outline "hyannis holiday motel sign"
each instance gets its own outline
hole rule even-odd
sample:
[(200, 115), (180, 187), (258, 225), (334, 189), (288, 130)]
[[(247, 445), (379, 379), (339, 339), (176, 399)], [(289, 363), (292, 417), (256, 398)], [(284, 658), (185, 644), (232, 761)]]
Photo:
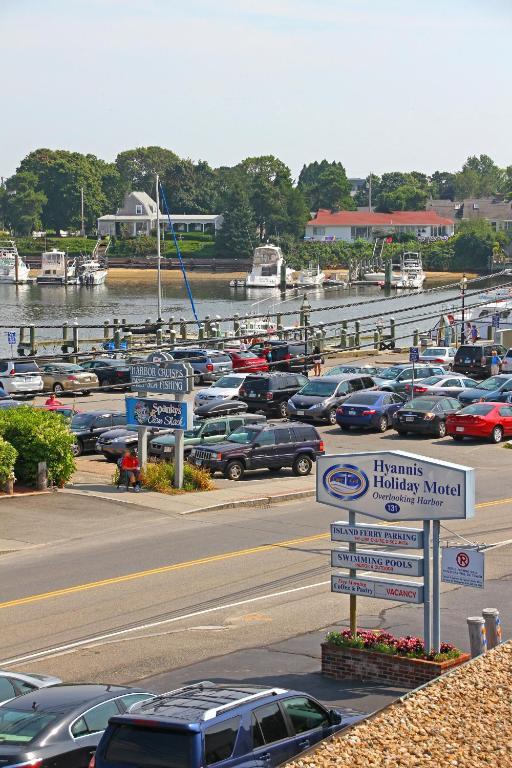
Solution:
[(407, 520), (423, 520), (464, 519), (474, 516), (474, 470), (468, 467), (398, 451), (348, 453), (335, 456), (322, 456), (317, 459), (317, 501), (323, 503), (380, 519), (392, 521)]

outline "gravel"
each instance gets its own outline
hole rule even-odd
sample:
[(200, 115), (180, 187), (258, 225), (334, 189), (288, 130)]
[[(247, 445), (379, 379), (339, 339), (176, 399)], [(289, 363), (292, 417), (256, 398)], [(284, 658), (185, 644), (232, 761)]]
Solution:
[(440, 768), (512, 767), (512, 640), (457, 669), (407, 697), (391, 705), (370, 720), (362, 722), (341, 735), (324, 742), (314, 751), (291, 763), (289, 768), (393, 768), (426, 766)]

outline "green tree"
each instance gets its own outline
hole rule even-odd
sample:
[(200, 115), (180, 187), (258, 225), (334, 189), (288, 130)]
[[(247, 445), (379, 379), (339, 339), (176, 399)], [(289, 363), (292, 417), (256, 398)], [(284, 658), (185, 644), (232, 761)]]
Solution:
[(494, 162), (489, 156), (483, 154), (479, 156), (470, 156), (465, 162), (461, 171), (455, 175), (455, 179), (454, 183), (456, 199), (462, 199), (470, 197), (486, 197), (491, 196), (502, 190), (505, 180), (505, 174)]
[(405, 184), (388, 193), (380, 193), (379, 198), (378, 210), (384, 212), (414, 210), (424, 210), (427, 199), (427, 191), (411, 184)]
[(192, 214), (211, 213), (216, 212), (218, 204), (217, 178), (215, 172), (206, 161), (199, 161), (196, 165), (190, 160), (175, 159), (168, 167), (163, 175), (162, 180), (170, 210), (175, 212)]
[(232, 189), (223, 212), (223, 224), (215, 239), (215, 251), (220, 256), (239, 258), (250, 258), (258, 240), (253, 213), (246, 192), (240, 185)]
[(505, 233), (495, 232), (487, 221), (479, 219), (477, 220), (464, 220), (459, 224), (454, 246), (454, 259), (453, 263), (455, 269), (471, 269), (482, 272), (487, 272), (492, 266), (493, 253), (498, 253), (506, 239)]
[(4, 207), (5, 220), (17, 235), (30, 235), (33, 231), (41, 228), (41, 218), (43, 209), (47, 201), (47, 197), (43, 192), (37, 191), (38, 178), (35, 174), (27, 172), (21, 172), (16, 174), (7, 181), (5, 194)]
[(324, 159), (320, 163), (316, 161), (308, 165), (304, 165), (299, 176), (298, 187), (302, 192), (310, 211), (315, 211), (321, 208), (333, 210), (351, 210), (355, 209), (355, 203), (350, 194), (350, 183), (347, 178), (345, 169), (341, 163), (337, 162), (330, 163)]
[(122, 178), (130, 190), (144, 191), (154, 197), (155, 193), (155, 173), (163, 177), (171, 166), (179, 160), (178, 156), (170, 150), (157, 146), (141, 147), (124, 151), (117, 155), (115, 164)]
[(432, 174), (431, 180), (432, 188), (431, 187), (432, 198), (439, 199), (455, 200), (455, 174), (445, 171), (437, 171)]

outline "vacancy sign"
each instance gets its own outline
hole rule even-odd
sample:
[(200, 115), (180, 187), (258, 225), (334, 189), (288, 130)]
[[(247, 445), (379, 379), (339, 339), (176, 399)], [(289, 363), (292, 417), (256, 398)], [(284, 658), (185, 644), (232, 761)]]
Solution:
[(442, 572), (441, 581), (447, 583), (476, 588), (484, 589), (484, 553), (475, 549), (455, 547), (447, 547), (442, 549)]

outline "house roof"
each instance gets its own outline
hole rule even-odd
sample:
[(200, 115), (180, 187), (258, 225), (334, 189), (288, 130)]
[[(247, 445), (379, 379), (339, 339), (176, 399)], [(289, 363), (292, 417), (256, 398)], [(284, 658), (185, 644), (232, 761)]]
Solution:
[(337, 226), (341, 227), (358, 226), (399, 226), (403, 225), (420, 226), (444, 226), (454, 224), (451, 219), (439, 216), (435, 211), (403, 211), (391, 213), (382, 213), (358, 211), (342, 211), (334, 213), (325, 209), (320, 209), (317, 213), (316, 217), (308, 222), (308, 226)]
[(151, 198), (145, 191), (133, 191), (126, 195), (122, 206), (117, 210), (117, 215), (129, 214), (130, 202), (132, 205), (141, 204), (148, 212), (152, 211), (156, 212), (156, 201)]

